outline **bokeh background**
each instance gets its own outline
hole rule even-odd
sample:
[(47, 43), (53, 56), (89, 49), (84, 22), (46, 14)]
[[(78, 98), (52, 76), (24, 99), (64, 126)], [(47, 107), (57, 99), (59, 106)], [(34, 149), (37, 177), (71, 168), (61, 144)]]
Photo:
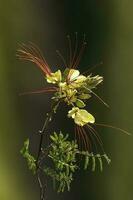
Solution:
[[(55, 52), (56, 49), (61, 49), (67, 56), (67, 42), (66, 35), (69, 34), (74, 38), (74, 32), (77, 31), (80, 39), (85, 32), (88, 44), (79, 69), (83, 71), (93, 65), (103, 61), (103, 65), (96, 68), (92, 73), (104, 76), (104, 84), (97, 91), (99, 95), (103, 97), (110, 106), (110, 109), (106, 109), (96, 98), (91, 99), (90, 110), (95, 116), (98, 122), (115, 125), (128, 130), (133, 134), (133, 120), (132, 116), (133, 106), (133, 43), (133, 26), (132, 17), (133, 1), (129, 0), (100, 0), (72, 0), (37, 0), (1, 0), (0, 3), (0, 200), (6, 200), (10, 199), (17, 200), (39, 200), (39, 189), (33, 176), (28, 170), (25, 162), (19, 152), (24, 141), (28, 136), (33, 141), (32, 152), (36, 153), (38, 141), (37, 131), (42, 125), (44, 117), (49, 105), (50, 97), (43, 95), (36, 95), (20, 97), (18, 94), (23, 91), (35, 89), (44, 85), (44, 78), (38, 69), (30, 63), (20, 62), (15, 55), (19, 43), (26, 43), (31, 41), (37, 44), (42, 50), (49, 63), (52, 67), (57, 69), (60, 62)], [(110, 129), (106, 128), (98, 128), (98, 131), (104, 143), (105, 149), (107, 153), (112, 158), (112, 165), (104, 167), (103, 173), (81, 172), (77, 174), (70, 193), (66, 193), (62, 195), (58, 195), (50, 189), (48, 192), (49, 199), (60, 200), (70, 199), (83, 200), (133, 200), (133, 170), (133, 138)], [(60, 117), (53, 126), (59, 131), (61, 127), (67, 130), (67, 125), (60, 112)]]

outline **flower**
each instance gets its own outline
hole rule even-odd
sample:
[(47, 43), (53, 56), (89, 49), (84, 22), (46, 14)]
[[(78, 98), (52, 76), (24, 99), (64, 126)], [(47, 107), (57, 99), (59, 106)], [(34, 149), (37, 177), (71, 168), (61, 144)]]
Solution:
[(77, 107), (73, 107), (68, 113), (68, 117), (70, 118), (71, 116), (74, 120), (75, 124), (80, 125), (78, 126), (83, 126), (89, 123), (95, 123), (95, 118), (92, 116), (94, 115), (92, 115), (84, 109), (80, 109)]
[(81, 87), (82, 84), (86, 81), (87, 77), (83, 75), (82, 74), (81, 76), (79, 71), (74, 69), (70, 69), (68, 76), (68, 79), (71, 85), (76, 88)]
[(57, 83), (61, 82), (62, 78), (61, 71), (59, 70), (54, 73), (49, 74), (51, 75), (47, 74), (46, 77), (46, 79), (48, 83), (56, 84)]

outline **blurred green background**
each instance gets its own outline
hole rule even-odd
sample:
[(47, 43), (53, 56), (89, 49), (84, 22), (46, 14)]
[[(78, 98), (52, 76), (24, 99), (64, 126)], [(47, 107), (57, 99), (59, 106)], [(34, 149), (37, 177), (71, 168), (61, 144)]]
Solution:
[[(25, 162), (21, 157), (19, 152), (25, 138), (30, 137), (34, 143), (31, 150), (35, 153), (37, 149), (38, 139), (37, 131), (42, 125), (45, 113), (48, 109), (48, 104), (50, 97), (44, 95), (40, 95), (20, 97), (18, 94), (23, 91), (39, 88), (44, 85), (44, 79), (39, 70), (30, 63), (27, 63), (18, 61), (15, 55), (19, 43), (26, 43), (31, 41), (37, 44), (42, 50), (50, 65), (54, 68), (60, 64), (55, 52), (56, 49), (60, 49), (66, 53), (67, 43), (66, 36), (69, 32), (73, 39), (75, 30), (81, 38), (84, 32), (86, 34), (88, 43), (87, 48), (80, 67), (81, 71), (87, 70), (87, 66), (99, 63), (103, 60), (103, 65), (98, 67), (92, 73), (104, 75), (104, 85), (99, 88), (98, 93), (110, 104), (110, 110), (107, 109), (94, 98), (91, 103), (91, 112), (95, 115), (98, 122), (102, 122), (120, 127), (133, 132), (133, 122), (132, 118), (133, 104), (133, 94), (132, 90), (133, 84), (133, 24), (132, 20), (133, 16), (133, 2), (130, 0), (100, 0), (72, 0), (37, 0), (1, 0), (0, 3), (0, 200), (6, 200), (10, 199), (17, 200), (35, 200), (39, 199), (39, 190), (36, 182), (33, 176), (28, 170)], [(98, 131), (103, 140), (106, 152), (111, 157), (112, 161), (111, 166), (105, 166), (103, 173), (97, 172), (78, 173), (72, 187), (71, 192), (63, 195), (58, 195), (49, 188), (48, 195), (50, 200), (54, 199), (63, 200), (67, 199), (86, 200), (133, 200), (133, 186), (132, 182), (133, 176), (133, 156), (132, 151), (133, 143), (133, 139), (116, 131), (106, 128), (99, 128)], [(58, 131), (60, 128), (59, 119), (53, 126), (57, 126)], [(63, 127), (68, 127), (62, 119)]]

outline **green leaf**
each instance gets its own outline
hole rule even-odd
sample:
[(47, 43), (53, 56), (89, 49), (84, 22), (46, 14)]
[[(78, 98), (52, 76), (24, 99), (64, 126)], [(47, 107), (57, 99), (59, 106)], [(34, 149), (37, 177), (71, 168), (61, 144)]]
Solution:
[(96, 164), (95, 157), (93, 154), (93, 152), (91, 156), (92, 156), (92, 171), (95, 171)]
[(99, 161), (100, 167), (100, 171), (103, 171), (103, 164), (102, 159), (100, 154), (98, 154), (96, 155)]
[(69, 141), (68, 138), (68, 134), (64, 135), (63, 135), (61, 131), (59, 134), (55, 133), (50, 136), (51, 140), (51, 146), (50, 150), (48, 154), (48, 157), (51, 159), (54, 170), (50, 168), (44, 169), (44, 172), (49, 176), (56, 181), (57, 192), (63, 192), (65, 189), (70, 190), (70, 185), (73, 179), (72, 180), (72, 175), (73, 175), (77, 168), (76, 159), (76, 154), (78, 150), (78, 145), (73, 141)]
[(62, 81), (65, 81), (66, 80), (70, 70), (69, 68), (66, 68), (63, 73)]
[(36, 174), (36, 160), (29, 152), (29, 139), (25, 139), (27, 140), (24, 142), (24, 145), (20, 151), (20, 152), (22, 155), (27, 161), (28, 166), (29, 170), (31, 170), (33, 174)]
[(109, 159), (109, 158), (105, 153), (103, 156), (109, 165), (111, 163), (111, 159)]
[(81, 108), (85, 107), (85, 104), (82, 100), (78, 99), (77, 98), (76, 102), (75, 102), (78, 107)]
[(29, 145), (29, 139), (26, 139), (24, 143), (24, 145), (20, 151), (20, 152), (23, 156), (27, 155), (25, 154), (28, 153)]
[(79, 95), (78, 98), (84, 100), (88, 99), (92, 96), (89, 94), (87, 94), (83, 93)]
[(87, 155), (86, 154), (85, 159), (84, 170), (86, 170), (87, 169), (89, 165), (89, 161), (90, 157)]

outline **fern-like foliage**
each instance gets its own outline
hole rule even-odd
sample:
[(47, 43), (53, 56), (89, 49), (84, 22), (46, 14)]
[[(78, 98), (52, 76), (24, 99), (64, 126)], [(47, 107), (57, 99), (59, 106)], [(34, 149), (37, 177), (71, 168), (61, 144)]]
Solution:
[(70, 190), (70, 185), (73, 179), (74, 174), (76, 170), (80, 168), (78, 160), (80, 154), (84, 159), (84, 170), (88, 170), (91, 165), (91, 171), (95, 171), (97, 163), (97, 161), (99, 162), (99, 166), (101, 171), (103, 170), (103, 159), (105, 159), (109, 165), (111, 161), (106, 154), (101, 155), (99, 154), (94, 154), (93, 152), (89, 153), (88, 151), (79, 151), (76, 141), (69, 141), (68, 139), (68, 135), (64, 136), (61, 132), (58, 134), (54, 132), (54, 134), (50, 136), (51, 140), (51, 147), (49, 151), (48, 156), (51, 160), (53, 165), (52, 166), (52, 167), (45, 166), (44, 169), (45, 174), (46, 174), (51, 177), (53, 181), (56, 186), (57, 192), (64, 192), (65, 189)]
[(83, 155), (85, 158), (84, 166), (84, 170), (88, 169), (90, 166), (91, 164), (91, 170), (94, 171), (95, 171), (96, 167), (97, 160), (99, 163), (100, 171), (103, 171), (103, 159), (108, 163), (106, 164), (110, 164), (111, 160), (109, 158), (106, 154), (101, 154), (103, 155), (99, 154), (95, 154), (92, 152), (90, 153), (86, 151), (85, 152), (83, 151), (84, 152), (79, 152), (79, 154)]
[(42, 170), (43, 173), (48, 176), (52, 178), (55, 188), (58, 193), (63, 192), (66, 190), (70, 191), (71, 182), (73, 181), (74, 174), (77, 170), (81, 168), (82, 164), (81, 162), (78, 162), (78, 158), (82, 156), (84, 160), (84, 170), (90, 169), (94, 172), (98, 163), (101, 172), (103, 169), (103, 160), (105, 160), (109, 165), (111, 161), (106, 154), (95, 154), (92, 152), (85, 151), (81, 151), (78, 149), (78, 145), (76, 141), (69, 141), (68, 136), (70, 135), (64, 135), (60, 132), (58, 135), (55, 131), (54, 134), (50, 136), (51, 141), (50, 146), (42, 150), (42, 158), (44, 153), (47, 151), (47, 155), (44, 156), (44, 159), (49, 158), (50, 162), (50, 166), (46, 165), (46, 164), (42, 167), (43, 166), (37, 166), (37, 164), (36, 160), (29, 152), (29, 139), (27, 139), (24, 143), (24, 145), (20, 152), (27, 161), (28, 167), (32, 172), (35, 175), (37, 171), (38, 167)]
[(53, 164), (53, 169), (49, 168), (44, 168), (45, 173), (50, 176), (52, 177), (54, 182), (56, 181), (57, 189), (58, 192), (64, 192), (64, 191), (66, 187), (69, 192), (70, 188), (70, 185), (73, 179), (73, 175), (76, 170), (78, 167), (76, 163), (76, 156), (78, 149), (78, 144), (77, 146), (76, 142), (72, 141), (71, 142), (66, 139), (68, 139), (68, 135), (64, 136), (61, 132), (58, 134), (54, 133), (54, 134), (50, 136), (51, 140), (51, 148), (49, 152), (48, 157), (52, 160)]
[(27, 139), (24, 143), (23, 147), (20, 152), (22, 155), (27, 161), (28, 166), (29, 170), (31, 170), (33, 174), (36, 174), (36, 161), (34, 157), (29, 153), (29, 139)]

